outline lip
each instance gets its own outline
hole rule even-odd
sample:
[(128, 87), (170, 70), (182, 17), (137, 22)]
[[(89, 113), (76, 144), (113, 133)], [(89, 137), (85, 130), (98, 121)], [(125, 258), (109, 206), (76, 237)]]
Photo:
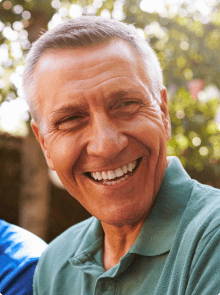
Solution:
[[(143, 157), (139, 157), (139, 158), (135, 160), (138, 162), (137, 167), (136, 166), (135, 170), (130, 177), (129, 177), (123, 181), (117, 184), (111, 185), (109, 186), (100, 182), (95, 181), (94, 179), (86, 175), (84, 176), (88, 179), (94, 184), (102, 187), (108, 187), (108, 189), (113, 189), (121, 186), (125, 184), (132, 179), (135, 174), (136, 176), (136, 172), (138, 171), (143, 159)], [(106, 170), (102, 170), (100, 171), (104, 171)], [(118, 167), (120, 167), (119, 165)], [(107, 169), (106, 171), (108, 171)]]

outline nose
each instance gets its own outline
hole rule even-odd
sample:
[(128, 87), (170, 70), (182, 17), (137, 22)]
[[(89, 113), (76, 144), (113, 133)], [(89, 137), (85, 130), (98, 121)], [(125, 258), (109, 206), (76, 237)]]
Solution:
[(90, 137), (87, 147), (87, 154), (91, 156), (101, 157), (107, 159), (112, 159), (116, 157), (128, 144), (128, 139), (126, 135), (122, 133), (120, 126), (117, 126), (116, 122), (112, 122), (107, 116), (102, 116), (99, 118), (94, 118), (92, 125)]

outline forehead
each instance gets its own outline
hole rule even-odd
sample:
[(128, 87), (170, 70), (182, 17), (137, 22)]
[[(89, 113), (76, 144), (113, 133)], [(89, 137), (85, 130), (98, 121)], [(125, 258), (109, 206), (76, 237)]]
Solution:
[(103, 65), (109, 62), (113, 63), (114, 61), (116, 62), (125, 63), (136, 68), (141, 67), (143, 61), (138, 52), (134, 47), (123, 40), (119, 39), (111, 39), (108, 43), (104, 44), (99, 44), (86, 47), (74, 48), (67, 48), (55, 50), (51, 50), (47, 51), (41, 56), (36, 65), (34, 72), (36, 78), (36, 72), (42, 73), (42, 72), (50, 70), (57, 70), (57, 68), (62, 67), (67, 70), (71, 68), (72, 71), (75, 70), (77, 75), (77, 71), (84, 69), (94, 71), (97, 65)]
[(138, 81), (143, 81), (147, 79), (145, 70), (143, 66), (143, 61), (132, 46), (121, 40), (113, 40), (107, 44), (96, 45), (85, 48), (81, 48), (73, 49), (69, 48), (45, 53), (40, 59), (37, 64), (34, 73), (34, 77), (38, 99), (42, 102), (48, 100), (48, 96), (45, 100), (46, 93), (50, 93), (50, 95), (53, 99), (54, 103), (62, 100), (71, 92), (71, 95), (77, 94), (79, 96), (94, 91), (97, 95), (97, 90), (103, 89), (105, 93), (113, 91), (117, 88), (123, 90), (133, 83), (135, 87), (139, 87), (135, 85)]

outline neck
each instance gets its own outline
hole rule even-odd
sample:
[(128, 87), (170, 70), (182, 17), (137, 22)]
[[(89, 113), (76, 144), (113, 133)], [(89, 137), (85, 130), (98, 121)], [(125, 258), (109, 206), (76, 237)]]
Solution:
[(116, 226), (103, 223), (102, 224), (104, 232), (104, 238), (103, 261), (103, 265), (105, 270), (107, 270), (111, 268), (115, 265), (119, 263), (121, 257), (122, 257), (128, 252), (130, 248), (133, 244), (139, 233), (144, 222), (145, 218), (144, 219), (135, 223), (136, 224), (121, 226)]

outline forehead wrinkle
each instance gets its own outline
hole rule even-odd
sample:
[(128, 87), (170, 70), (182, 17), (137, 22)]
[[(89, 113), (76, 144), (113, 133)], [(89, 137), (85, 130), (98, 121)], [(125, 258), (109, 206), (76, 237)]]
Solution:
[[(119, 59), (111, 56), (106, 56), (102, 62), (98, 61), (97, 63), (95, 56), (93, 56), (93, 58), (88, 59), (89, 56), (85, 55), (81, 57), (74, 55), (76, 49), (74, 49), (72, 50), (73, 56), (70, 53), (65, 59), (62, 54), (60, 57), (59, 55), (63, 53), (63, 50), (62, 50), (55, 52), (48, 52), (43, 55), (39, 60), (37, 63), (35, 70), (38, 68), (43, 74), (45, 69), (52, 72), (57, 70), (57, 66), (59, 71), (60, 67), (68, 73), (74, 72), (78, 73), (78, 71), (86, 71), (86, 74), (91, 71), (94, 72), (94, 68), (98, 68), (99, 66), (101, 71), (103, 66), (104, 65), (110, 63), (109, 68), (113, 68), (115, 64), (115, 63), (120, 64), (124, 64), (128, 65), (132, 62), (127, 58), (129, 57), (123, 57)], [(54, 58), (59, 58), (57, 59), (55, 64), (54, 62)], [(96, 51), (96, 55), (98, 56), (98, 54)], [(110, 60), (106, 60), (106, 58), (108, 59)]]
[[(87, 92), (91, 91), (95, 91), (97, 87), (102, 86), (98, 91), (98, 92), (93, 93), (93, 97), (102, 97), (100, 96), (108, 98), (110, 97), (114, 98), (113, 96), (118, 97), (120, 92), (123, 95), (135, 93), (139, 95), (143, 94), (145, 92), (149, 97), (149, 91), (147, 85), (145, 85), (136, 72), (135, 75), (131, 76), (121, 76), (111, 77), (106, 80), (105, 78), (104, 81), (100, 82), (100, 79), (96, 85), (93, 84), (92, 87), (82, 88), (77, 88), (77, 83), (74, 84), (76, 85), (72, 85), (71, 80), (68, 84), (72, 87), (68, 89), (64, 89), (60, 92), (58, 97), (61, 96), (63, 101), (63, 97), (67, 92), (66, 98), (68, 99), (75, 100), (75, 97), (77, 97), (77, 102), (79, 102), (79, 100), (86, 99)], [(100, 93), (101, 89), (104, 94), (100, 95)], [(115, 79), (118, 79), (115, 84), (114, 81)], [(110, 85), (105, 86), (107, 85), (106, 84), (110, 83)], [(134, 78), (135, 76), (135, 81), (133, 80)], [(115, 87), (117, 89), (114, 91)], [(86, 83), (83, 85), (87, 85)], [(113, 82), (113, 86), (111, 85)]]
[[(120, 73), (123, 66), (122, 64), (124, 64), (129, 68), (131, 68), (131, 65), (125, 62), (118, 62), (116, 66), (115, 63), (111, 63), (104, 71), (103, 68), (100, 64), (95, 66), (98, 68), (95, 70), (94, 71), (94, 67), (89, 67), (81, 69), (81, 70), (73, 68), (69, 69), (63, 69), (66, 71), (65, 76), (66, 79), (71, 79), (70, 84), (72, 80), (73, 81), (77, 81), (77, 82), (90, 80), (91, 81), (98, 78), (103, 75), (104, 76), (108, 74), (109, 72), (111, 76), (112, 69), (118, 68), (118, 72)], [(58, 78), (63, 77), (63, 75), (62, 71), (61, 71), (58, 76)]]
[[(111, 72), (110, 69), (109, 71), (105, 71), (103, 74), (103, 72), (99, 74), (94, 76), (95, 77), (90, 78), (80, 79), (78, 78), (72, 79), (65, 84), (72, 84), (72, 82), (84, 82), (89, 81), (93, 82), (91, 81), (100, 78), (98, 77), (104, 74), (105, 75), (110, 72)], [(68, 87), (67, 85), (65, 88)], [(105, 77), (102, 78), (105, 79)]]
[[(92, 69), (94, 70), (93, 68), (97, 67), (102, 66), (107, 63), (110, 63), (110, 66), (113, 67), (112, 65), (112, 61), (117, 61), (117, 59), (111, 58), (111, 60), (109, 60), (101, 62), (96, 63), (93, 65), (86, 67), (87, 66), (72, 68), (69, 70), (70, 72), (73, 71), (84, 70), (88, 71), (88, 69)], [(86, 65), (88, 65), (88, 61), (80, 61), (80, 64), (82, 64), (82, 63)], [(124, 61), (121, 61), (117, 63), (123, 63), (127, 64), (128, 63)], [(65, 65), (66, 63), (70, 64), (69, 63), (68, 61), (64, 61), (63, 64)]]
[[(122, 76), (114, 76), (116, 77), (111, 77), (106, 80), (105, 78), (104, 81), (101, 82), (97, 81), (99, 82), (91, 87), (85, 88), (69, 89), (68, 89), (62, 92), (72, 92), (83, 91), (87, 91), (95, 89), (95, 88), (110, 82), (111, 81), (115, 79), (125, 79), (128, 83), (130, 77), (128, 76), (120, 77)], [(88, 80), (91, 81), (91, 79), (87, 79), (83, 80), (77, 80), (77, 82), (83, 81), (84, 82)], [(72, 84), (71, 82), (67, 84)], [(95, 76), (94, 79), (96, 78)], [(76, 84), (78, 83), (74, 83)], [(73, 85), (75, 86), (77, 85)]]

